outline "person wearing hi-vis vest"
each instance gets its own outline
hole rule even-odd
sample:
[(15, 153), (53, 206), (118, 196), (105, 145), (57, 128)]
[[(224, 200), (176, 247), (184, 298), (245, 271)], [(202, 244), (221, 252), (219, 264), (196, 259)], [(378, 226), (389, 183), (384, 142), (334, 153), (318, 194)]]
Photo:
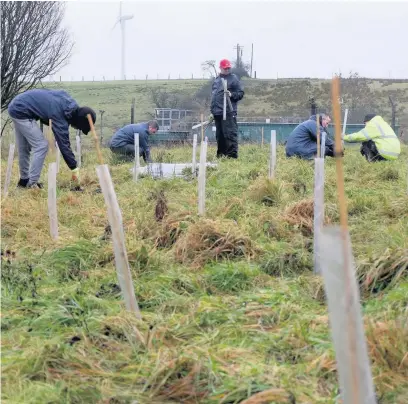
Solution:
[(394, 131), (391, 127), (381, 116), (374, 114), (367, 114), (364, 119), (365, 128), (358, 132), (347, 135), (344, 136), (343, 140), (349, 143), (362, 142), (360, 153), (366, 158), (368, 162), (372, 162), (398, 159), (401, 151), (400, 142)]

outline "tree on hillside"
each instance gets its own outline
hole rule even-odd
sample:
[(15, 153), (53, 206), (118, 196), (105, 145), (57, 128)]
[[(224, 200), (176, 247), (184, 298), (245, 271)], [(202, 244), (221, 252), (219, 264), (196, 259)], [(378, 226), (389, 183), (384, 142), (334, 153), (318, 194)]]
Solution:
[(73, 45), (66, 29), (60, 26), (64, 15), (64, 3), (51, 1), (1, 1), (1, 8), (1, 110), (5, 111), (13, 98), (19, 93), (35, 87), (44, 78), (55, 73), (68, 62)]
[(208, 60), (204, 62), (202, 62), (201, 66), (203, 71), (209, 73), (211, 78), (215, 78), (218, 75), (216, 67), (216, 61), (214, 60)]
[[(231, 72), (237, 75), (240, 79), (243, 77), (250, 77), (250, 63), (244, 62), (242, 56), (232, 61), (232, 67)], [(213, 79), (218, 76), (216, 61), (214, 60), (207, 60), (201, 63), (202, 70), (210, 74), (210, 78)]]
[(147, 89), (150, 94), (150, 98), (155, 108), (185, 109), (194, 109), (194, 101), (191, 96), (182, 92), (172, 91), (168, 91), (167, 89), (159, 87), (153, 87)]
[(349, 76), (347, 77), (343, 77), (339, 74), (340, 81), (341, 95), (343, 107), (349, 109), (349, 123), (360, 123), (363, 121), (365, 114), (377, 108), (376, 100), (369, 86), (369, 80), (359, 75), (359, 73), (350, 71)]
[(233, 68), (232, 66), (231, 72), (237, 75), (240, 79), (243, 77), (250, 77), (250, 63), (244, 62), (242, 58), (242, 53), (241, 56), (233, 61)]
[(211, 102), (212, 90), (213, 79), (211, 79), (206, 82), (202, 87), (197, 90), (194, 96), (194, 99), (199, 106), (199, 110), (205, 111), (209, 110)]

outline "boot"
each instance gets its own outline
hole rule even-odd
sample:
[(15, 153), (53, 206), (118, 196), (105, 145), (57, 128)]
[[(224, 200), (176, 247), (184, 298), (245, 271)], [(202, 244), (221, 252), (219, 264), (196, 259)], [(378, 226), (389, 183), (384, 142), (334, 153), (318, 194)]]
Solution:
[(17, 187), (26, 188), (27, 188), (29, 180), (30, 179), (21, 179), (20, 177), (19, 183), (18, 181)]
[(29, 185), (28, 188), (41, 189), (43, 189), (43, 184), (41, 183), (33, 183)]

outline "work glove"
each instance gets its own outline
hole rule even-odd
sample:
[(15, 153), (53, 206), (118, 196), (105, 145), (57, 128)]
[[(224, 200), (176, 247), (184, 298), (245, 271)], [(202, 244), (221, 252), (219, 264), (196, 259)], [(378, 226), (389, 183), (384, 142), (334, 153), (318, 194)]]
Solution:
[(73, 181), (79, 184), (80, 180), (80, 178), (79, 167), (78, 167), (72, 170), (72, 178), (71, 176), (72, 181)]
[(212, 113), (209, 115), (208, 122), (210, 123), (214, 121), (214, 115)]
[(152, 160), (150, 156), (151, 155), (147, 156), (148, 155), (144, 152), (142, 152), (142, 157), (146, 164), (150, 164), (154, 162)]
[(231, 97), (231, 93), (228, 89), (227, 91), (227, 95), (230, 97)]

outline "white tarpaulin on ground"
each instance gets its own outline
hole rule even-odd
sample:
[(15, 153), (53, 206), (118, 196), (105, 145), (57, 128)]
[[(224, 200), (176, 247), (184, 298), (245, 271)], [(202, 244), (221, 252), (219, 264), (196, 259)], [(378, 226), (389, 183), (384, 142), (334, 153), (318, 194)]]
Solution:
[[(181, 177), (184, 175), (191, 173), (192, 163), (153, 163), (139, 168), (139, 175), (143, 176), (148, 175), (158, 178), (164, 178)], [(217, 167), (217, 164), (213, 163), (206, 163), (206, 167)], [(130, 171), (133, 175), (134, 167)], [(185, 172), (187, 167), (191, 171)], [(197, 166), (197, 172), (198, 170), (198, 164)]]

